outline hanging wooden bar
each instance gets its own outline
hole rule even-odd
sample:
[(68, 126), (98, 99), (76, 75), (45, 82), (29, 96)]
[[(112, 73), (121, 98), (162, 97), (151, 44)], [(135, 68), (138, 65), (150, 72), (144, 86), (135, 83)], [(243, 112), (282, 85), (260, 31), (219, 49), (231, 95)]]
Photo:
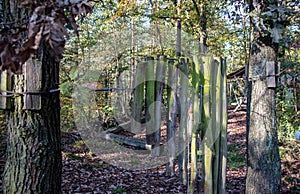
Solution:
[(40, 110), (41, 108), (41, 104), (42, 76), (42, 64), (40, 61), (36, 60), (28, 60), (25, 64), (24, 79), (25, 77), (25, 93), (27, 92), (29, 93), (24, 95), (24, 105), (23, 109), (28, 110)]
[(266, 64), (266, 69), (267, 83), (267, 87), (270, 88), (276, 88), (276, 71), (275, 62), (273, 61), (267, 61)]
[(6, 71), (0, 71), (0, 109), (6, 110), (11, 109), (11, 105), (12, 103), (11, 101), (13, 94), (11, 94), (7, 91), (12, 91), (12, 79), (8, 72)]

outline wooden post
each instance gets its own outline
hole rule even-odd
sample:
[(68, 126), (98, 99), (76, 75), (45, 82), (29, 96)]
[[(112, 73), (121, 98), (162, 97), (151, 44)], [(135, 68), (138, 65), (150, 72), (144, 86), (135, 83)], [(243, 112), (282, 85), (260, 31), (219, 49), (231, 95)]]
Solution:
[(191, 145), (190, 154), (191, 159), (190, 163), (191, 173), (189, 187), (189, 193), (194, 193), (196, 189), (197, 177), (198, 172), (197, 163), (197, 138), (199, 130), (200, 118), (200, 111), (199, 107), (200, 105), (199, 96), (200, 76), (200, 64), (203, 62), (198, 57), (194, 57), (192, 67), (192, 97), (191, 95), (192, 100), (193, 126), (191, 136)]
[(179, 137), (179, 146), (178, 150), (180, 151), (179, 158), (179, 164), (178, 164), (182, 181), (185, 184), (187, 184), (188, 177), (187, 160), (188, 154), (187, 156), (186, 147), (188, 142), (187, 141), (187, 129), (188, 123), (187, 125), (188, 109), (188, 101), (189, 93), (188, 95), (189, 88), (188, 71), (188, 67), (189, 61), (185, 62), (185, 60), (181, 58), (180, 62), (180, 66), (179, 66), (181, 71), (180, 78), (180, 107), (181, 105), (180, 112), (180, 116)]
[(0, 71), (0, 109), (5, 109), (3, 110), (11, 109), (11, 99), (10, 95), (13, 95), (11, 94), (10, 94), (6, 91), (12, 91), (12, 80), (7, 71)]
[(206, 125), (204, 137), (204, 193), (213, 193), (213, 159), (214, 155), (213, 150), (213, 144), (212, 139), (213, 141), (212, 126), (212, 105), (211, 100), (212, 100), (211, 96), (213, 80), (212, 81), (213, 76), (212, 75), (214, 70), (213, 67), (212, 63), (213, 59), (212, 58), (208, 56), (209, 57), (204, 57), (204, 61), (203, 65), (204, 71), (204, 81), (203, 96), (203, 100), (204, 112), (206, 121)]
[(33, 60), (31, 59), (25, 63), (25, 70), (24, 74), (25, 82), (25, 92), (27, 92), (30, 94), (25, 94), (24, 99), (24, 105), (23, 109), (28, 110), (40, 110), (41, 108), (41, 102), (42, 74), (42, 62), (37, 60)]
[(213, 67), (212, 67), (214, 70), (212, 76), (212, 101), (211, 99), (212, 105), (212, 136), (213, 138), (211, 143), (213, 144), (212, 149), (214, 154), (213, 163), (213, 189), (214, 193), (218, 193), (218, 191), (221, 185), (219, 183), (219, 171), (221, 168), (219, 161), (220, 159), (220, 148), (221, 120), (221, 107), (222, 105), (221, 92), (220, 88), (221, 84), (221, 61), (218, 59), (214, 59), (212, 63)]
[(276, 76), (275, 78), (276, 74), (275, 65), (275, 61), (267, 61), (266, 64), (266, 69), (267, 83), (267, 87), (270, 88), (276, 88)]
[(220, 88), (220, 115), (219, 113), (220, 121), (220, 131), (221, 129), (220, 138), (220, 148), (219, 169), (219, 177), (218, 184), (219, 186), (218, 193), (225, 193), (226, 187), (226, 178), (227, 150), (227, 102), (226, 87), (227, 89), (226, 82), (226, 61), (223, 59), (221, 59)]
[(146, 117), (146, 140), (148, 145), (153, 146), (155, 145), (155, 123), (154, 125), (155, 119), (154, 117), (155, 113), (155, 107), (153, 103), (154, 103), (155, 99), (155, 84), (154, 80), (155, 76), (154, 71), (154, 58), (152, 57), (146, 57), (147, 64), (146, 65), (146, 71), (145, 69), (146, 75), (146, 101), (145, 107)]
[(145, 68), (146, 64), (145, 62), (141, 62), (137, 64), (137, 68), (136, 70), (134, 87), (133, 102), (132, 107), (131, 126), (131, 132), (136, 133), (140, 133), (141, 131), (141, 116), (144, 102), (145, 88), (145, 82), (144, 84), (145, 76)]
[(177, 112), (176, 105), (176, 96), (177, 73), (177, 69), (176, 69), (174, 64), (174, 60), (169, 60), (168, 63), (168, 112), (167, 133), (167, 137), (168, 143), (167, 141), (168, 153), (169, 161), (167, 165), (167, 174), (172, 175), (174, 175), (174, 167), (175, 167), (174, 163), (175, 155), (175, 140), (176, 120), (176, 116)]
[(156, 94), (155, 113), (155, 143), (153, 153), (154, 155), (158, 156), (160, 153), (161, 125), (161, 120), (162, 114), (161, 110), (162, 104), (163, 91), (165, 80), (166, 64), (166, 58), (165, 56), (161, 56), (157, 58), (156, 77), (156, 81), (155, 90)]

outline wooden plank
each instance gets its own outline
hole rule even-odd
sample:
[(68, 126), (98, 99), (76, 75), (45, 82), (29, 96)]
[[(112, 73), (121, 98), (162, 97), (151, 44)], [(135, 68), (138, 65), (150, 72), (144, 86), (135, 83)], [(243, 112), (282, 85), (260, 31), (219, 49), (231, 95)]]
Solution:
[(29, 59), (25, 64), (25, 70), (24, 74), (25, 78), (25, 92), (32, 92), (32, 94), (25, 94), (24, 97), (24, 105), (23, 109), (26, 110), (40, 110), (41, 108), (41, 94), (38, 93), (41, 92), (42, 86), (42, 62), (35, 60)]
[(266, 69), (267, 83), (267, 87), (270, 88), (276, 88), (276, 71), (275, 62), (273, 61), (267, 61), (266, 64)]
[(9, 93), (6, 91), (12, 91), (12, 79), (10, 75), (9, 75), (7, 71), (0, 71), (0, 105), (0, 109), (5, 109), (3, 110), (11, 109), (11, 97), (9, 97)]

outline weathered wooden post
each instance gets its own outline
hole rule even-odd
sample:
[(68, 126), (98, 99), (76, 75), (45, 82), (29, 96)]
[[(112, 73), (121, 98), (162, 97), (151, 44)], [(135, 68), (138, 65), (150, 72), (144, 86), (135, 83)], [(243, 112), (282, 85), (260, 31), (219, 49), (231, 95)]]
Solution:
[(188, 105), (189, 89), (188, 70), (189, 60), (185, 61), (184, 59), (180, 59), (179, 70), (180, 68), (181, 73), (179, 74), (180, 76), (180, 89), (179, 93), (180, 99), (180, 116), (179, 137), (179, 141), (178, 150), (180, 151), (179, 156), (179, 164), (178, 164), (182, 181), (185, 184), (187, 184), (188, 176), (187, 161), (188, 154), (186, 151), (187, 141), (187, 130), (188, 122), (187, 124), (188, 112)]
[(196, 190), (197, 176), (198, 172), (197, 163), (197, 139), (200, 121), (200, 111), (199, 107), (200, 105), (199, 96), (200, 76), (200, 64), (202, 61), (198, 57), (194, 57), (193, 59), (191, 76), (192, 74), (192, 93), (191, 91), (192, 97), (191, 95), (192, 102), (191, 109), (193, 116), (193, 125), (191, 133), (190, 154), (191, 159), (190, 160), (191, 171), (190, 176), (189, 188), (188, 192), (193, 194)]
[(144, 103), (145, 91), (145, 70), (146, 64), (145, 62), (141, 62), (137, 64), (134, 85), (132, 110), (131, 121), (131, 131), (134, 133), (140, 133), (141, 131), (141, 121), (142, 111)]
[(24, 91), (20, 88), (16, 91), (12, 92), (13, 88), (12, 87), (12, 75), (9, 75), (8, 71), (2, 72), (1, 71), (0, 82), (0, 93), (1, 91), (0, 100), (0, 109), (10, 109), (11, 107), (11, 97), (15, 95), (24, 95), (23, 102), (23, 108), (21, 109), (28, 110), (40, 110), (41, 108), (41, 95), (43, 92), (41, 91), (42, 87), (42, 66), (40, 62), (39, 61), (30, 59), (27, 63), (25, 63), (23, 68), (24, 70)]
[(41, 100), (42, 80), (42, 65), (39, 61), (31, 60), (29, 61), (31, 62), (25, 63), (25, 69), (24, 73), (25, 83), (24, 87), (25, 91), (24, 100), (24, 105), (23, 109), (28, 110), (40, 110), (41, 108)]
[(213, 87), (212, 87), (214, 80), (211, 80), (215, 77), (214, 72), (215, 74), (215, 69), (213, 63), (213, 58), (209, 56), (206, 57), (204, 57), (204, 61), (203, 65), (204, 73), (203, 71), (204, 77), (203, 100), (204, 112), (206, 120), (206, 126), (204, 132), (204, 192), (207, 193), (213, 193), (213, 160), (214, 156), (213, 143), (213, 127), (212, 114), (216, 114), (212, 112), (212, 93)]
[(214, 153), (213, 164), (213, 189), (214, 193), (217, 193), (219, 188), (220, 188), (219, 181), (219, 171), (222, 167), (219, 162), (221, 151), (220, 153), (220, 149), (221, 121), (221, 103), (222, 103), (220, 98), (221, 96), (220, 92), (221, 92), (220, 88), (221, 76), (221, 65), (219, 60), (214, 58), (212, 64), (214, 69), (214, 73), (212, 79), (213, 80), (212, 87), (212, 131), (213, 139), (212, 144), (212, 149)]
[(160, 154), (160, 148), (161, 130), (161, 122), (162, 114), (161, 110), (162, 106), (162, 101), (164, 85), (165, 81), (166, 64), (166, 57), (164, 56), (158, 56), (157, 60), (156, 73), (156, 81), (155, 90), (156, 94), (155, 103), (155, 143), (154, 147), (153, 154), (157, 156)]
[(154, 146), (155, 144), (155, 117), (154, 119), (155, 112), (155, 108), (154, 104), (155, 98), (155, 85), (154, 62), (154, 58), (152, 57), (146, 57), (145, 61), (147, 62), (145, 71), (146, 73), (145, 78), (146, 80), (145, 85), (146, 83), (145, 107), (146, 127), (146, 141), (149, 146)]
[(4, 71), (0, 71), (0, 109), (2, 109), (7, 110), (11, 108), (11, 96), (12, 98), (13, 94), (9, 93), (9, 91), (12, 91), (12, 79), (9, 75), (7, 71), (3, 72)]
[(168, 156), (169, 160), (167, 166), (167, 174), (173, 175), (174, 173), (174, 169), (175, 165), (174, 162), (176, 149), (175, 146), (175, 132), (176, 128), (177, 112), (176, 91), (176, 87), (178, 79), (177, 78), (177, 70), (175, 66), (175, 60), (173, 59), (169, 59), (168, 64), (168, 82), (167, 80), (168, 86), (168, 106), (167, 133), (167, 140), (168, 140), (167, 144), (168, 152)]
[(225, 193), (226, 187), (226, 174), (227, 154), (227, 102), (226, 87), (227, 89), (226, 82), (227, 84), (226, 75), (226, 63), (225, 59), (221, 59), (220, 78), (220, 98), (219, 96), (220, 102), (220, 115), (219, 113), (220, 121), (220, 131), (221, 129), (220, 136), (220, 146), (219, 169), (219, 178), (218, 183), (219, 187), (218, 192), (221, 193)]

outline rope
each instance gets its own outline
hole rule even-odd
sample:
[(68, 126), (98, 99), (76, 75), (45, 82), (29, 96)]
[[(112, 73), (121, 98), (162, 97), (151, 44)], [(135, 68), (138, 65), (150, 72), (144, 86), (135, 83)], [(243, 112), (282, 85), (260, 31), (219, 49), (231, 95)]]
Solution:
[(6, 91), (0, 90), (0, 96), (5, 97), (10, 97), (24, 95), (37, 95), (48, 94), (60, 92), (60, 90), (58, 89), (51, 89), (48, 91), (34, 91), (34, 90), (32, 91), (20, 92)]
[(134, 89), (126, 88), (128, 89), (124, 88), (103, 88), (99, 89), (95, 89), (90, 91), (112, 91), (110, 92), (117, 90), (132, 90)]

